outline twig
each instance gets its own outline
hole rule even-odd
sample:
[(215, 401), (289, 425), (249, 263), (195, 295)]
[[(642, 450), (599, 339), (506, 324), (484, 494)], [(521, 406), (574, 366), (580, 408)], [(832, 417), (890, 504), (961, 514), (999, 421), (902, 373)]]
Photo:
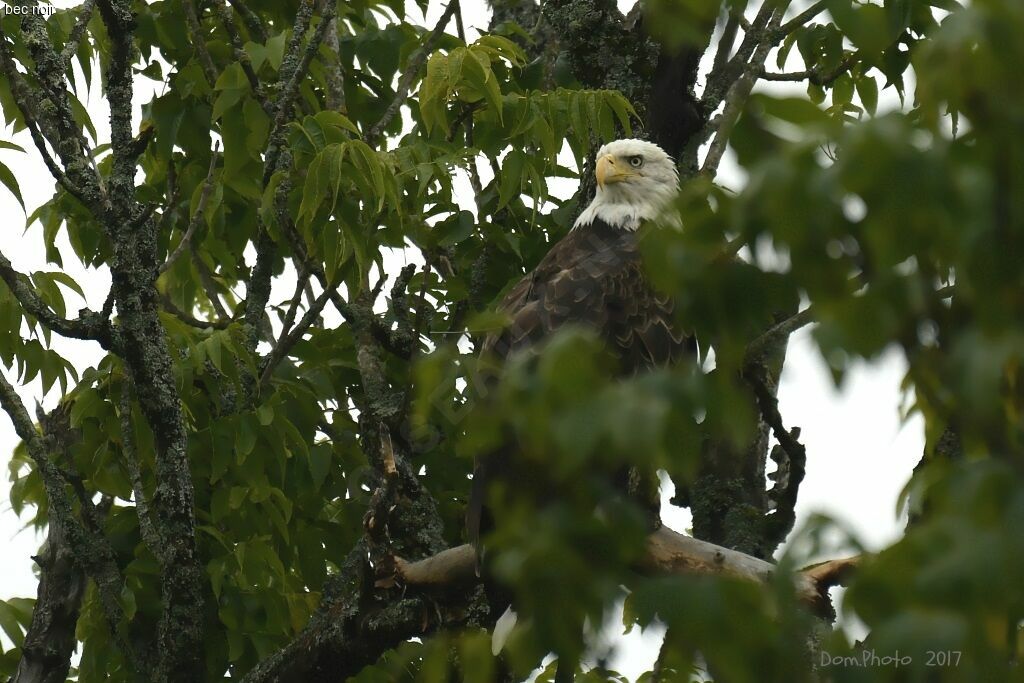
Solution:
[(218, 73), (211, 56), (206, 46), (201, 25), (199, 21), (198, 13), (192, 0), (182, 0), (189, 35), (206, 79), (212, 89), (218, 80)]
[(828, 0), (818, 0), (805, 10), (797, 15), (792, 19), (781, 25), (777, 30), (777, 34), (783, 36), (787, 35), (796, 29), (802, 26), (826, 9), (828, 4)]
[(193, 263), (199, 275), (200, 280), (208, 299), (216, 314), (222, 319), (227, 319), (230, 317), (221, 302), (211, 273), (205, 262), (199, 254), (196, 244), (194, 242), (190, 244), (190, 250), (193, 257)]
[[(311, 276), (308, 270), (301, 263), (297, 276), (295, 289), (282, 323), (281, 339), (284, 339), (290, 330), (296, 317), (298, 308), (301, 303), (302, 297)], [(308, 302), (311, 306), (314, 299)]]
[(110, 349), (112, 332), (109, 321), (88, 309), (83, 309), (78, 319), (66, 319), (56, 314), (43, 300), (25, 275), (15, 270), (8, 259), (0, 252), (0, 276), (23, 308), (40, 322), (44, 327), (65, 337), (86, 340), (95, 340), (105, 349)]
[(268, 358), (260, 378), (260, 387), (265, 386), (275, 368), (293, 346), (298, 342), (317, 319), (325, 306), (342, 282), (340, 278), (337, 282), (325, 289), (291, 331), (283, 331), (281, 337)]
[(798, 72), (773, 73), (762, 70), (760, 78), (770, 81), (790, 81), (795, 82), (808, 81), (816, 85), (823, 86), (829, 85), (849, 70), (856, 62), (856, 55), (850, 54), (835, 69), (826, 74), (820, 73), (816, 68)]
[(408, 98), (413, 82), (439, 37), (459, 6), (459, 0), (450, 0), (448, 5), (420, 48), (411, 57), (399, 81), (394, 99), (385, 110), (380, 120), (372, 126), (365, 136), (368, 143), (373, 144), (383, 131), (397, 114), (399, 110)]
[(217, 142), (212, 153), (207, 176), (204, 183), (196, 209), (191, 218), (186, 231), (179, 243), (163, 264), (158, 268), (158, 275), (166, 272), (189, 248), (194, 234), (201, 222), (208, 202), (214, 187), (214, 173), (219, 155), (219, 142)]
[(85, 0), (79, 9), (79, 14), (75, 24), (72, 29), (61, 53), (61, 59), (65, 63), (70, 79), (71, 75), (71, 60), (78, 50), (81, 39), (84, 34), (92, 15), (96, 0)]
[[(764, 38), (755, 48), (749, 62), (744, 67), (739, 77), (728, 91), (720, 123), (713, 141), (709, 148), (701, 173), (713, 178), (727, 146), (732, 130), (755, 83), (758, 75), (762, 72), (764, 63), (775, 42)], [(767, 30), (769, 34), (773, 25), (779, 21), (780, 13), (769, 20)], [(755, 23), (760, 21), (763, 8)], [(766, 2), (766, 7), (772, 3)]]
[(344, 87), (344, 71), (342, 66), (337, 24), (337, 17), (332, 17), (324, 41), (327, 48), (337, 62), (332, 65), (326, 65), (325, 71), (327, 88), (326, 103), (328, 109), (345, 113), (347, 109)]
[(244, 0), (229, 0), (230, 4), (239, 14), (242, 18), (250, 32), (259, 42), (266, 43), (269, 37), (262, 23), (262, 20), (245, 4)]
[(226, 329), (231, 324), (231, 320), (223, 320), (203, 321), (182, 310), (175, 305), (168, 295), (161, 292), (159, 296), (162, 307), (167, 311), (186, 324), (199, 329)]
[(747, 365), (760, 363), (768, 352), (772, 349), (783, 339), (787, 338), (795, 331), (812, 322), (815, 314), (814, 307), (810, 306), (773, 326), (749, 343), (746, 349), (744, 363)]
[(147, 547), (158, 560), (162, 558), (163, 541), (153, 522), (152, 515), (144, 488), (141, 472), (141, 463), (135, 443), (131, 414), (132, 409), (130, 381), (126, 378), (122, 389), (119, 409), (123, 460), (130, 477), (141, 536)]
[(729, 59), (739, 26), (742, 13), (730, 13), (722, 33), (717, 49), (713, 63), (712, 72), (720, 72)]
[(254, 97), (268, 115), (272, 115), (273, 108), (266, 96), (255, 72), (250, 58), (243, 45), (233, 18), (232, 12), (224, 0), (215, 0), (218, 8), (225, 31), (228, 35), (236, 61), (239, 63), (248, 81)]
[(781, 490), (772, 492), (772, 497), (777, 503), (775, 513), (768, 518), (768, 538), (776, 545), (782, 541), (792, 528), (795, 521), (795, 506), (797, 502), (798, 491), (806, 472), (806, 448), (798, 441), (799, 429), (786, 430), (778, 406), (778, 399), (766, 384), (763, 364), (750, 364), (745, 369), (743, 375), (752, 388), (761, 414), (765, 422), (773, 431), (786, 457), (784, 461), (781, 457), (778, 462), (780, 469), (786, 464), (786, 471), (780, 474), (778, 481)]

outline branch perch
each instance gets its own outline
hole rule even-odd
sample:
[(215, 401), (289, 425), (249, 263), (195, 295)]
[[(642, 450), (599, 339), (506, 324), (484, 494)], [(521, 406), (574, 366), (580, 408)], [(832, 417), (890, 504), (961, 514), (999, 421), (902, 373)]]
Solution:
[[(653, 575), (696, 574), (719, 575), (766, 584), (778, 569), (776, 565), (749, 555), (678, 533), (666, 527), (662, 527), (648, 536), (646, 550), (636, 567), (641, 573)], [(394, 558), (393, 574), (377, 580), (378, 587), (387, 587), (394, 584), (434, 589), (451, 587), (477, 582), (475, 549), (469, 544), (465, 544), (415, 562), (408, 562), (398, 557)], [(830, 606), (828, 591), (833, 586), (844, 585), (859, 561), (859, 557), (832, 560), (803, 569), (794, 575), (796, 593), (801, 602), (817, 614), (828, 613)]]

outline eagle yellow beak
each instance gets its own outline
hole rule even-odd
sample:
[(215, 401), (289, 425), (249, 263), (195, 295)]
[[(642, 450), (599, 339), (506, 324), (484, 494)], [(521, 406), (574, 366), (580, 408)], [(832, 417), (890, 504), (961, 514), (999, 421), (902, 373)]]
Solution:
[(631, 170), (623, 167), (618, 164), (615, 157), (611, 154), (607, 154), (598, 159), (596, 166), (596, 179), (599, 186), (623, 181), (627, 178), (637, 174)]

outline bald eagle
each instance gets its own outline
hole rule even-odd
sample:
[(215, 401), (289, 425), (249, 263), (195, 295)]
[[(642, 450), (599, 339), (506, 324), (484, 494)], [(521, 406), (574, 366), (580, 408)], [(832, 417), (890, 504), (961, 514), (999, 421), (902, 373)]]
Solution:
[[(674, 319), (672, 299), (652, 289), (646, 277), (639, 248), (638, 229), (646, 222), (660, 218), (678, 192), (678, 175), (674, 161), (657, 145), (641, 139), (623, 139), (606, 144), (598, 150), (596, 166), (596, 194), (590, 205), (579, 215), (572, 230), (554, 246), (536, 268), (511, 289), (498, 308), (510, 318), (510, 325), (485, 340), (482, 351), (501, 357), (538, 344), (562, 326), (569, 323), (594, 329), (617, 359), (623, 376), (648, 368), (670, 364), (694, 351), (693, 340)], [(515, 457), (512, 446), (477, 459), (466, 519), (468, 537), (480, 554), (480, 537), (493, 526), (486, 504), (488, 486), (496, 479), (510, 476), (509, 458)]]

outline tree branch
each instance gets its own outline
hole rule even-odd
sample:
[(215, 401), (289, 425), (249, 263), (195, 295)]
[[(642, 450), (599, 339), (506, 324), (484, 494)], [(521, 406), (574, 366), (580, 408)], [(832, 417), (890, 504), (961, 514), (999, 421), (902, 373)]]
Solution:
[(31, 314), (46, 328), (68, 338), (98, 341), (103, 348), (110, 350), (112, 343), (112, 328), (109, 321), (102, 314), (98, 314), (86, 308), (81, 311), (78, 319), (67, 319), (58, 315), (44, 302), (30, 282), (28, 277), (14, 269), (10, 261), (0, 252), (0, 277), (27, 313)]
[(753, 389), (758, 408), (765, 422), (770, 426), (778, 441), (784, 456), (776, 451), (771, 454), (778, 466), (775, 478), (776, 484), (768, 494), (776, 506), (773, 514), (767, 517), (766, 539), (770, 545), (775, 546), (782, 542), (792, 529), (795, 522), (795, 509), (800, 485), (805, 475), (807, 454), (804, 446), (798, 440), (800, 429), (786, 430), (778, 406), (778, 400), (765, 381), (763, 363), (747, 366), (743, 376)]
[(55, 141), (61, 140), (61, 134), (54, 130), (52, 123), (47, 120), (39, 120), (37, 116), (38, 104), (35, 95), (18, 70), (14, 58), (5, 42), (0, 39), (0, 64), (7, 78), (16, 105), (23, 118), (35, 145), (52, 176), (66, 191), (99, 215), (105, 207), (102, 203), (92, 203), (99, 198), (90, 196), (87, 190), (71, 180), (57, 163), (47, 148), (47, 139), (53, 144), (55, 150), (60, 151)]
[(64, 63), (70, 78), (71, 70), (71, 60), (77, 52), (82, 38), (85, 32), (92, 15), (97, 0), (85, 0), (79, 8), (79, 14), (75, 24), (70, 33), (67, 41), (61, 52), (61, 58)]
[[(643, 573), (656, 575), (697, 574), (725, 576), (766, 585), (778, 569), (776, 565), (749, 555), (681, 534), (663, 526), (648, 536), (645, 552), (635, 567)], [(380, 568), (383, 574), (376, 582), (377, 587), (402, 586), (435, 589), (470, 585), (480, 580), (476, 573), (476, 554), (472, 545), (464, 544), (415, 562), (408, 562), (398, 557), (393, 558), (393, 566)], [(793, 578), (798, 597), (802, 603), (817, 614), (828, 613), (830, 606), (828, 589), (847, 580), (851, 570), (859, 562), (859, 558), (848, 558), (815, 565), (796, 573)]]
[[(768, 9), (768, 19), (762, 24), (766, 8), (774, 6), (767, 1), (756, 19), (752, 32), (744, 39), (744, 43), (753, 36), (760, 36), (760, 40), (754, 49), (749, 61), (744, 65), (740, 74), (726, 95), (725, 104), (714, 140), (710, 146), (701, 172), (711, 177), (715, 175), (719, 164), (727, 146), (733, 127), (737, 121), (768, 56), (776, 41), (767, 39), (781, 19), (781, 11), (774, 14)], [(734, 60), (742, 56), (746, 48), (742, 45)], [(765, 26), (762, 36), (761, 25)]]
[(241, 67), (249, 83), (254, 97), (268, 115), (273, 115), (273, 108), (265, 94), (255, 72), (250, 58), (244, 47), (235, 24), (231, 10), (223, 0), (214, 0), (220, 13), (222, 23), (231, 43), (234, 55)]
[(0, 372), (0, 406), (9, 416), (17, 434), (24, 442), (44, 484), (51, 520), (56, 520), (62, 536), (71, 548), (75, 562), (96, 585), (102, 608), (111, 632), (129, 665), (138, 673), (148, 671), (147, 666), (138, 654), (121, 626), (127, 622), (119, 600), (123, 581), (110, 542), (97, 530), (90, 532), (75, 517), (65, 489), (62, 474), (50, 456), (56, 446), (54, 437), (38, 432), (19, 396), (4, 375)]
[(789, 337), (792, 333), (813, 321), (814, 313), (813, 307), (810, 306), (773, 326), (749, 343), (746, 349), (744, 364), (749, 365), (759, 363), (775, 347), (777, 343)]
[(233, 8), (239, 13), (253, 37), (259, 42), (266, 43), (269, 37), (259, 17), (245, 4), (244, 0), (229, 0)]
[(770, 81), (786, 81), (795, 82), (808, 81), (816, 85), (823, 86), (829, 85), (847, 72), (856, 62), (856, 56), (851, 54), (844, 59), (839, 66), (827, 74), (823, 74), (816, 69), (812, 69), (798, 72), (774, 73), (762, 70), (760, 78)]
[(212, 153), (208, 171), (195, 212), (191, 218), (187, 229), (179, 243), (158, 270), (158, 274), (163, 274), (189, 249), (193, 236), (199, 225), (203, 216), (214, 186), (214, 173), (219, 155), (219, 142), (217, 142)]
[(325, 66), (327, 88), (326, 105), (328, 109), (345, 113), (347, 110), (344, 86), (344, 71), (342, 66), (337, 24), (337, 17), (332, 17), (324, 41), (327, 48), (337, 61), (335, 64), (329, 64)]
[(276, 367), (289, 351), (303, 336), (316, 321), (325, 306), (342, 282), (341, 278), (331, 285), (320, 294), (293, 329), (283, 328), (281, 335), (273, 350), (267, 359), (261, 375), (259, 383), (261, 388), (265, 386)]
[(177, 307), (167, 294), (161, 293), (159, 295), (160, 303), (165, 310), (189, 326), (199, 329), (225, 329), (231, 324), (231, 320), (224, 320), (220, 319), (216, 320), (206, 321), (199, 319)]
[(449, 0), (449, 3), (439, 19), (418, 50), (413, 54), (399, 80), (395, 96), (377, 123), (372, 126), (365, 136), (366, 141), (372, 145), (394, 118), (407, 99), (413, 83), (430, 52), (454, 14), (459, 7), (459, 0)]
[(22, 654), (11, 683), (63, 683), (67, 678), (76, 644), (75, 634), (82, 600), (86, 589), (86, 579), (81, 567), (77, 565), (64, 528), (64, 520), (57, 516), (50, 516), (47, 538), (39, 555), (34, 558), (39, 568), (39, 583), (31, 621), (21, 648)]
[(159, 531), (155, 525), (147, 497), (145, 493), (141, 472), (141, 464), (135, 441), (131, 415), (132, 405), (130, 383), (126, 380), (123, 387), (119, 406), (122, 450), (124, 461), (132, 485), (134, 501), (142, 539), (155, 558), (162, 558), (163, 543)]
[(797, 15), (792, 19), (783, 24), (778, 28), (777, 33), (782, 36), (786, 35), (806, 24), (810, 20), (825, 10), (828, 5), (828, 0), (818, 0), (805, 10)]
[(182, 0), (189, 36), (191, 40), (204, 74), (211, 88), (217, 83), (218, 73), (211, 56), (206, 46), (199, 20), (198, 13), (192, 0)]

